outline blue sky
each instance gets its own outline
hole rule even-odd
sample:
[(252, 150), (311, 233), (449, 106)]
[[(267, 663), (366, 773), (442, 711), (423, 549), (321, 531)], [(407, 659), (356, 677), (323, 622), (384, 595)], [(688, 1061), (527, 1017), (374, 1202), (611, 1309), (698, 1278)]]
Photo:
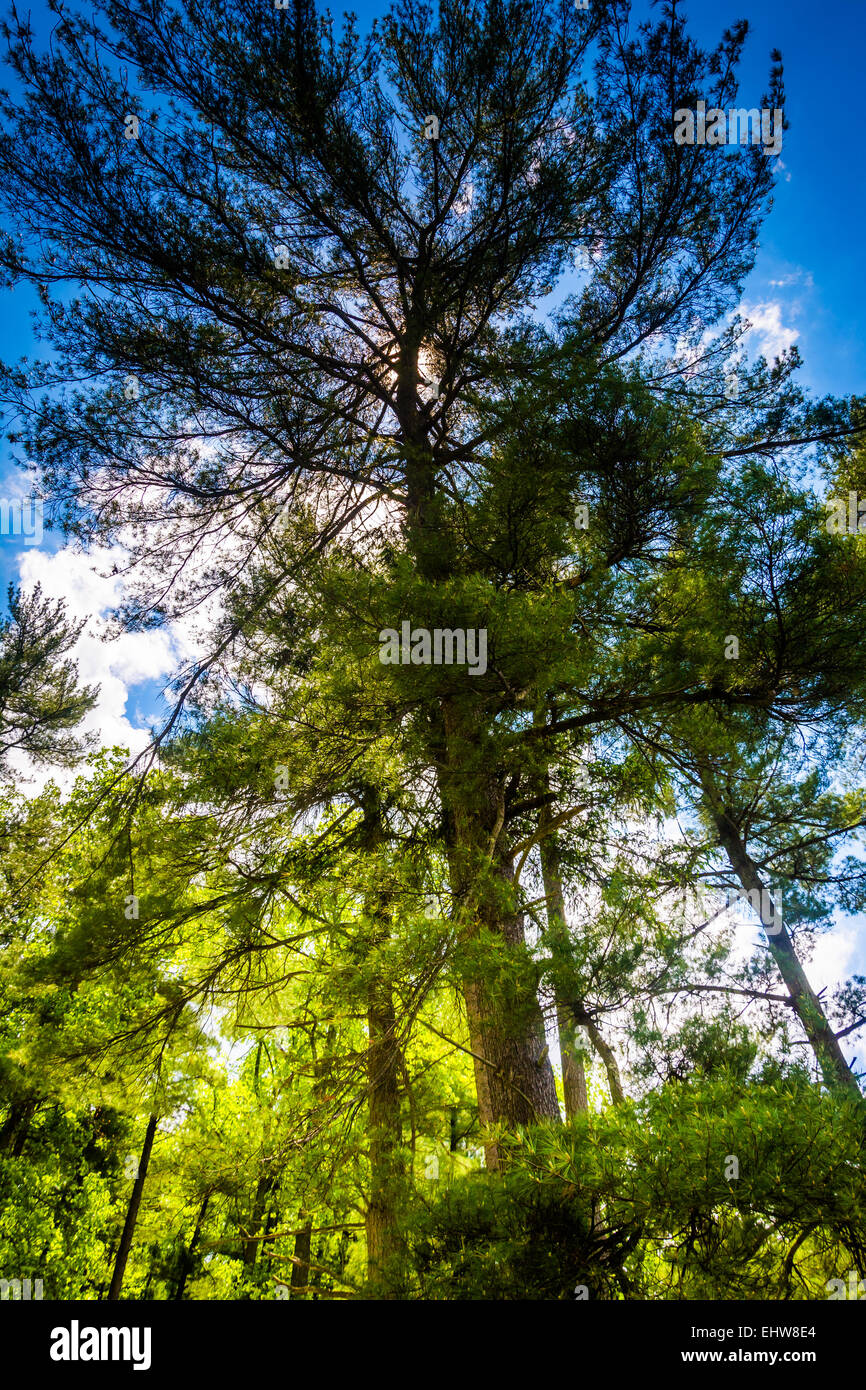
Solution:
[(866, 344), (862, 330), (866, 316), (866, 289), (862, 275), (863, 229), (866, 218), (866, 154), (855, 128), (866, 31), (866, 7), (861, 0), (836, 0), (825, 8), (805, 0), (755, 0), (750, 4), (705, 3), (688, 5), (694, 37), (706, 46), (734, 19), (746, 16), (752, 27), (742, 68), (742, 93), (756, 101), (766, 89), (771, 47), (781, 49), (785, 71), (787, 129), (781, 157), (785, 167), (778, 180), (774, 209), (765, 224), (758, 261), (747, 287), (747, 301), (779, 303), (784, 321), (798, 331), (797, 343), (804, 360), (802, 382), (819, 395), (861, 393), (866, 389)]

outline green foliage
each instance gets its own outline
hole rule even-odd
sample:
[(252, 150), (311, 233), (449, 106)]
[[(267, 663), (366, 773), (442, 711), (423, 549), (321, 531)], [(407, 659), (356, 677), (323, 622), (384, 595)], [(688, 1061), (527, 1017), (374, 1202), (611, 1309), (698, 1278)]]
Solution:
[[(675, 5), (663, 5), (623, 43), (625, 0), (575, 7), (539, 0), (397, 5), (366, 35), (298, 3), (105, 4), (91, 14), (59, 13), (47, 54), (15, 14), (7, 33), (18, 94), (2, 98), (0, 266), (38, 291), (52, 362), (0, 367), (0, 388), (67, 534), (130, 553), (118, 623), (135, 632), (204, 610), (203, 654), (178, 679), (174, 709), (145, 755), (106, 750), (37, 796), (0, 788), (0, 1277), (41, 1277), (56, 1297), (156, 1299), (541, 1299), (818, 1298), (841, 1267), (864, 1269), (863, 1098), (843, 1047), (865, 1023), (863, 977), (815, 994), (805, 971), (818, 935), (866, 904), (863, 777), (847, 756), (866, 719), (866, 544), (824, 527), (818, 473), (840, 487), (863, 478), (862, 401), (809, 401), (796, 383), (797, 352), (740, 365), (737, 398), (724, 385), (746, 328), (735, 313), (773, 189), (772, 163), (760, 149), (684, 148), (671, 139), (672, 98), (732, 105), (747, 25), (733, 25), (710, 54), (697, 50)], [(63, 765), (85, 751), (74, 731), (93, 702), (69, 656), (78, 627), (39, 594), (13, 594), (0, 634), (0, 774), (13, 748)], [(380, 633), (403, 626), (485, 632), (487, 664), (382, 661)], [(770, 879), (785, 903), (776, 933), (759, 907), (747, 943), (712, 894), (761, 893)], [(589, 264), (554, 315), (533, 313), (582, 250)], [(774, 58), (768, 102), (783, 106), (782, 68)]]
[(819, 1093), (802, 1071), (749, 1081), (719, 1066), (708, 1076), (665, 1085), (638, 1101), (563, 1127), (545, 1127), (518, 1133), (511, 1142), (511, 1163), (504, 1175), (474, 1174), (442, 1185), (443, 1191), (413, 1214), (412, 1253), (416, 1296), (438, 1299), (806, 1299), (826, 1296), (825, 1282), (837, 1269), (862, 1262), (866, 1232), (863, 1117), (853, 1104)]

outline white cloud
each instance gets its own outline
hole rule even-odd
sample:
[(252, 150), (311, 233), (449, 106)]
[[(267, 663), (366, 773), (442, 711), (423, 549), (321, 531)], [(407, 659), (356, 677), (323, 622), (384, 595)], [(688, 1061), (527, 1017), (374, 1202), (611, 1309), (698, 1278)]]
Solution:
[[(138, 754), (149, 743), (150, 731), (136, 708), (136, 724), (128, 718), (127, 703), (131, 689), (144, 681), (168, 681), (181, 665), (199, 652), (190, 622), (146, 632), (128, 633), (107, 640), (107, 619), (112, 609), (123, 599), (123, 575), (110, 573), (113, 565), (120, 569), (127, 556), (119, 547), (98, 549), (85, 554), (66, 546), (53, 553), (33, 548), (20, 556), (20, 582), (25, 592), (40, 584), (45, 596), (64, 599), (70, 619), (86, 623), (72, 653), (77, 663), (80, 683), (100, 686), (97, 702), (81, 724), (81, 732), (94, 732), (101, 747), (123, 746)], [(34, 774), (25, 755), (18, 754), (9, 759), (15, 770), (31, 775), (37, 787), (52, 777), (67, 786), (71, 776), (54, 768), (38, 769)]]
[(770, 362), (787, 348), (791, 347), (800, 335), (797, 329), (783, 322), (782, 315), (784, 311), (783, 306), (777, 301), (766, 301), (761, 303), (751, 304), (744, 302), (739, 306), (739, 312), (750, 322), (750, 327), (745, 336), (745, 340), (749, 347), (753, 347)]
[(470, 180), (461, 187), (453, 203), (453, 211), (458, 216), (462, 216), (471, 210), (474, 200), (474, 183)]
[(9, 468), (2, 479), (3, 496), (9, 499), (22, 500), (32, 495), (40, 495), (38, 485), (39, 480), (36, 470), (32, 466), (27, 468)]
[[(797, 316), (798, 308), (796, 304), (786, 308), (779, 300), (766, 300), (752, 303), (743, 300), (725, 321), (730, 325), (738, 315), (750, 324), (739, 341), (739, 347), (753, 357), (762, 355), (770, 362), (795, 343), (801, 332), (782, 317)], [(716, 342), (719, 330), (715, 328), (705, 328), (697, 319), (692, 326), (693, 334), (703, 328), (699, 338), (681, 336), (675, 344), (673, 361), (679, 366), (684, 377), (694, 376), (700, 369), (699, 364)], [(782, 281), (771, 281), (773, 285), (793, 284), (803, 272), (798, 272)], [(803, 282), (807, 288), (811, 286), (811, 275)]]
[(836, 921), (832, 930), (817, 939), (812, 957), (805, 968), (810, 983), (816, 992), (826, 988), (830, 992), (851, 972), (855, 964), (854, 957), (862, 943), (859, 939), (856, 925), (850, 921)]
[(787, 288), (797, 285), (809, 290), (814, 289), (814, 279), (812, 273), (798, 267), (776, 279), (770, 279), (768, 283), (773, 288)]

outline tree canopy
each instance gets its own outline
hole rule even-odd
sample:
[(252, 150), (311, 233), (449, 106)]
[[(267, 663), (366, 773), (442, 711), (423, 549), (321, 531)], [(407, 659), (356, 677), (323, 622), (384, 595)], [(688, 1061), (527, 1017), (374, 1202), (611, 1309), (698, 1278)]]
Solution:
[[(632, 29), (626, 0), (599, 0), (588, 11), (551, 0), (441, 0), (438, 12), (400, 0), (365, 34), (299, 0), (278, 7), (263, 0), (100, 0), (92, 17), (50, 0), (57, 22), (46, 50), (14, 10), (4, 28), (15, 88), (1, 103), (2, 263), (8, 284), (37, 287), (47, 357), (1, 369), (15, 447), (38, 466), (55, 521), (71, 543), (120, 547), (125, 597), (115, 622), (137, 632), (199, 614), (201, 655), (176, 675), (172, 706), (144, 754), (90, 753), (69, 793), (5, 791), (0, 890), (7, 905), (0, 1060), (0, 1261), (68, 1298), (812, 1299), (865, 1263), (864, 1105), (853, 1043), (866, 1020), (866, 979), (853, 976), (828, 999), (808, 977), (815, 941), (866, 904), (866, 788), (857, 760), (866, 703), (866, 540), (827, 525), (826, 500), (862, 481), (864, 400), (811, 397), (798, 383), (799, 353), (749, 360), (739, 302), (772, 201), (774, 157), (758, 143), (732, 148), (674, 140), (676, 109), (743, 105), (736, 76), (749, 25), (737, 22), (705, 53), (673, 1)], [(78, 633), (39, 596), (16, 596), (0, 639), (1, 742), (59, 762), (81, 754), (70, 734), (90, 704), (66, 655)], [(784, 110), (782, 58), (773, 52), (762, 109)]]

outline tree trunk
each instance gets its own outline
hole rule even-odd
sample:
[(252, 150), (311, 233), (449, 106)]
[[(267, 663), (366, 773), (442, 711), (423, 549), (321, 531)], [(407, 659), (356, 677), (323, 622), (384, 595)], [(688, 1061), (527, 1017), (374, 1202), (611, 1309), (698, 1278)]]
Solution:
[(181, 1271), (177, 1289), (175, 1295), (174, 1301), (182, 1301), (187, 1279), (193, 1264), (195, 1252), (206, 1215), (210, 1199), (210, 1194), (206, 1194), (200, 1207), (190, 1245), (183, 1255), (181, 1263)]
[(139, 1210), (158, 1121), (156, 1114), (150, 1114), (136, 1176), (130, 1198), (107, 1297), (107, 1301), (115, 1301), (119, 1299), (127, 1261), (131, 1246)]
[[(481, 1127), (503, 1124), (507, 1129), (545, 1119), (561, 1120), (538, 995), (535, 967), (526, 951), (522, 916), (516, 908), (513, 867), (503, 835), (504, 793), (500, 780), (483, 769), (472, 771), (477, 759), (477, 728), (445, 704), (440, 734), (443, 742), (436, 755), (452, 893), (468, 962), (464, 975), (464, 989)], [(502, 1158), (497, 1143), (485, 1140), (486, 1164), (492, 1170), (500, 1169)]]
[(614, 1104), (621, 1104), (625, 1097), (617, 1060), (614, 1052), (601, 1033), (595, 1021), (581, 1005), (575, 1011), (575, 1019), (587, 1029), (591, 1043), (601, 1058), (606, 1070), (611, 1099)]
[(37, 1099), (27, 1099), (22, 1101), (11, 1102), (8, 1114), (0, 1132), (0, 1152), (9, 1151), (12, 1157), (21, 1157), (32, 1119), (38, 1107)]
[[(555, 992), (557, 1023), (558, 1028), (566, 1114), (569, 1119), (588, 1110), (585, 1070), (581, 1053), (574, 1045), (575, 1018), (557, 985)], [(567, 927), (559, 855), (555, 834), (551, 832), (542, 839), (540, 846), (543, 880), (546, 898), (548, 923), (554, 938), (565, 938)], [(542, 813), (542, 824), (549, 814)]]
[[(499, 814), (501, 797), (495, 784), (501, 768), (481, 765), (485, 760), (483, 729), (489, 714), (472, 693), (458, 710), (457, 702), (446, 698), (430, 713), (429, 748), (431, 765), (436, 768), (455, 903), (460, 904), (464, 934), (471, 939), (487, 930), (501, 951), (504, 978), (514, 977), (509, 967), (525, 945), (521, 918), (498, 905), (499, 891), (512, 878), (511, 867), (499, 841), (502, 824)], [(463, 979), (481, 1127), (502, 1123), (508, 1128), (546, 1118), (559, 1121), (560, 1115), (535, 983), (523, 990), (520, 1000), (504, 1002), (484, 975), (470, 968)], [(436, 470), (430, 436), (430, 421), (418, 402), (418, 352), (427, 327), (417, 307), (405, 322), (397, 373), (396, 410), (404, 452), (407, 536), (419, 576), (433, 585), (445, 582), (455, 571), (456, 555), (452, 540), (439, 523)], [(485, 1143), (487, 1168), (500, 1168), (499, 1146)], [(492, 885), (485, 872), (495, 860)]]
[(298, 1219), (301, 1224), (301, 1228), (297, 1230), (294, 1245), (294, 1257), (302, 1263), (293, 1263), (290, 1282), (292, 1296), (299, 1297), (309, 1284), (311, 1249), (312, 1218), (308, 1218), (306, 1212), (302, 1209), (298, 1214)]
[(399, 1199), (403, 1189), (402, 1138), (399, 1085), (400, 1051), (396, 1036), (396, 1019), (390, 987), (375, 978), (370, 984), (368, 1000), (368, 1026), (369, 1036), (367, 1057), (369, 1124), (370, 1191), (365, 1221), (367, 1245), (368, 1280), (386, 1290), (394, 1282), (401, 1247), (398, 1230)]
[(250, 1271), (254, 1268), (261, 1242), (258, 1238), (261, 1232), (266, 1205), (273, 1191), (277, 1181), (276, 1175), (266, 1172), (259, 1177), (257, 1184), (251, 1217), (251, 1226), (248, 1240), (244, 1243), (243, 1262), (246, 1268)]
[[(559, 1121), (560, 1115), (543, 1020), (533, 980), (524, 983), (510, 1009), (484, 969), (465, 981), (465, 997), (481, 1127), (503, 1124), (509, 1129), (547, 1119)], [(469, 926), (470, 937), (495, 949), (494, 971), (507, 983), (512, 976), (510, 969), (513, 957), (518, 957), (521, 968), (531, 963), (522, 959), (525, 942), (521, 917), (500, 909), (500, 893), (487, 893), (477, 908), (476, 923)], [(502, 1157), (498, 1143), (485, 1140), (486, 1167), (496, 1172), (502, 1168)], [(510, 883), (510, 875), (500, 869), (501, 877)]]
[[(624, 1092), (616, 1056), (581, 999), (565, 999), (557, 989), (556, 1000), (557, 1015), (563, 1070), (563, 1082), (567, 1117), (570, 1117), (588, 1108), (584, 1067), (581, 1052), (568, 1042), (576, 1026), (583, 1026), (587, 1032), (591, 1043), (605, 1066), (612, 1102), (617, 1105), (624, 1100)], [(546, 836), (540, 844), (544, 885), (548, 908), (548, 919), (556, 934), (558, 923), (562, 932), (566, 930), (565, 906), (555, 836)]]
[(737, 877), (753, 903), (757, 901), (762, 923), (765, 927), (769, 949), (783, 979), (792, 1003), (815, 1055), (825, 1084), (829, 1087), (840, 1087), (861, 1098), (860, 1088), (846, 1060), (830, 1023), (819, 1000), (811, 988), (781, 914), (772, 902), (757, 869), (747, 852), (736, 823), (728, 813), (714, 809), (713, 813), (721, 844)]
[[(402, 1126), (399, 1084), (402, 1056), (397, 1034), (397, 1022), (390, 982), (378, 971), (372, 972), (367, 988), (368, 1043), (367, 1048), (368, 1148), (370, 1167), (370, 1187), (365, 1218), (368, 1282), (380, 1288), (384, 1297), (395, 1296), (401, 1277), (402, 1243), (399, 1232), (399, 1213), (405, 1191), (405, 1176), (402, 1152)], [(389, 910), (390, 892), (387, 883), (368, 899), (370, 929), (369, 953), (380, 952), (388, 940), (391, 923)], [(385, 839), (381, 807), (377, 793), (369, 786), (364, 793), (363, 843), (370, 854), (381, 852)]]
[(264, 1229), (265, 1238), (262, 1242), (262, 1256), (266, 1255), (267, 1261), (264, 1269), (269, 1272), (272, 1267), (273, 1245), (268, 1239), (277, 1222), (279, 1211), (279, 1180), (273, 1188), (277, 1198), (269, 1207)]

